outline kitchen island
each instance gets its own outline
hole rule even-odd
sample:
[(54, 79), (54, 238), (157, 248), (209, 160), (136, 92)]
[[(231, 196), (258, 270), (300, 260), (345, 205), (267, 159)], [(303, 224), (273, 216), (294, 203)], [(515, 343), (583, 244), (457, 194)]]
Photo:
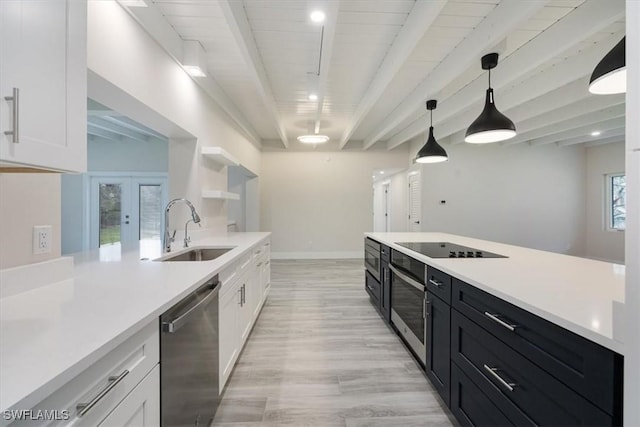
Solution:
[[(442, 233), (366, 233), (365, 249), (367, 270), (365, 288), (384, 319), (397, 331), (447, 405), (463, 425), (619, 425), (622, 419), (622, 373), (624, 342), (623, 320), (624, 296), (624, 266)], [(373, 241), (380, 245), (379, 268), (371, 261)], [(466, 247), (464, 251), (448, 251), (457, 245)], [(389, 306), (390, 316), (382, 309)], [(410, 242), (423, 242), (428, 244), (416, 245)]]
[[(234, 247), (230, 251), (212, 261), (194, 262), (156, 262), (151, 260), (160, 254), (159, 247), (124, 250), (109, 248), (80, 253), (73, 257), (74, 266), (68, 279), (32, 288), (25, 283), (26, 291), (17, 293), (13, 290), (0, 299), (0, 410), (29, 410), (132, 337), (152, 324), (158, 325), (158, 316), (217, 274), (227, 270), (242, 260), (252, 258), (255, 249), (267, 245), (271, 233), (229, 233), (200, 239), (191, 246), (218, 247)], [(224, 293), (232, 283), (221, 278), (220, 292)], [(9, 421), (1, 420), (3, 426)]]

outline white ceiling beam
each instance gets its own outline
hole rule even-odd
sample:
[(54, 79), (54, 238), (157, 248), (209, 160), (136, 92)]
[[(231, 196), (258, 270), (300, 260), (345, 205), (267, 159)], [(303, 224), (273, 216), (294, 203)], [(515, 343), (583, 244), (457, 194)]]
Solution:
[(139, 132), (133, 131), (100, 118), (92, 117), (87, 123), (94, 128), (99, 129), (117, 134), (127, 138), (132, 139), (143, 142), (148, 142), (149, 138), (148, 136), (140, 134)]
[(102, 129), (96, 128), (91, 125), (91, 123), (88, 123), (87, 128), (87, 134), (90, 135), (106, 139), (117, 141), (121, 141), (124, 139), (119, 135), (115, 134), (111, 132), (106, 131)]
[(479, 54), (494, 46), (531, 17), (545, 5), (547, 1), (529, 1), (525, 2), (503, 1), (461, 42), (454, 49), (412, 92), (375, 131), (366, 137), (364, 141), (364, 148), (368, 149), (383, 137), (388, 134), (419, 109), (423, 109), (426, 100), (433, 97), (473, 63), (477, 61)]
[[(148, 7), (124, 7), (127, 11), (167, 53), (177, 63), (182, 67), (183, 51), (183, 40), (168, 22), (162, 13), (153, 2), (147, 2)], [(203, 89), (221, 108), (249, 141), (256, 146), (260, 147), (261, 138), (243, 114), (230, 99), (211, 75), (206, 77), (194, 78), (195, 83)]]
[(350, 137), (373, 107), (378, 103), (380, 98), (391, 82), (439, 15), (448, 0), (438, 0), (436, 1), (417, 1), (414, 5), (402, 28), (385, 57), (376, 75), (369, 85), (342, 135), (339, 147), (344, 148)]
[(166, 137), (150, 129), (145, 126), (139, 124), (125, 116), (118, 116), (114, 117), (110, 116), (106, 116), (101, 118), (109, 122), (123, 127), (147, 136), (156, 138), (161, 139), (166, 139)]
[[(624, 16), (624, 0), (613, 0), (605, 2), (597, 1), (586, 2), (565, 17), (504, 59), (492, 73), (493, 88), (506, 87), (560, 54), (569, 48), (607, 27)], [(534, 98), (549, 87), (558, 88), (590, 72), (597, 63), (619, 39), (621, 35), (616, 35), (567, 60), (544, 73), (537, 74), (524, 84), (517, 86), (507, 93), (498, 92), (496, 96), (498, 108), (504, 111), (521, 103), (525, 100)], [(452, 96), (441, 102), (438, 109), (437, 122), (440, 135), (447, 136), (467, 126), (471, 123), (480, 112), (481, 108), (463, 113), (464, 110), (480, 102), (484, 97), (487, 87), (486, 72)], [(392, 149), (427, 129), (429, 124), (424, 120), (417, 120), (406, 128), (389, 139), (388, 148)], [(574, 74), (564, 74), (557, 72), (559, 68), (574, 68)], [(529, 2), (506, 2), (521, 5)], [(448, 121), (444, 127), (439, 124)], [(524, 98), (513, 102), (517, 97)], [(526, 92), (531, 92), (526, 96), (522, 96)], [(548, 78), (552, 73), (555, 78)], [(510, 93), (512, 98), (506, 99)]]
[(317, 102), (318, 104), (315, 117), (314, 133), (320, 133), (321, 116), (323, 110), (326, 85), (328, 77), (336, 31), (340, 2), (339, 0), (334, 0), (327, 3), (325, 15), (326, 17), (323, 32), (323, 36), (318, 80), (318, 98)]
[(609, 131), (606, 136), (597, 137), (585, 136), (584, 135), (576, 137), (561, 141), (557, 141), (554, 143), (558, 146), (563, 147), (580, 144), (584, 143), (586, 147), (587, 146), (603, 145), (604, 141), (608, 141), (605, 143), (624, 141), (625, 129), (623, 128), (617, 128)]
[(272, 121), (281, 139), (282, 144), (287, 148), (289, 144), (284, 126), (279, 116), (278, 109), (275, 99), (254, 38), (249, 21), (244, 10), (243, 2), (234, 0), (220, 0), (219, 3), (227, 23), (248, 68), (249, 73), (268, 112), (271, 116)]
[[(585, 50), (531, 77), (524, 83), (519, 84), (506, 91), (502, 91), (496, 94), (496, 105), (503, 112), (539, 97), (543, 93), (549, 93), (574, 81), (576, 77), (580, 77), (590, 74), (595, 64), (619, 41), (620, 35), (616, 34)], [(486, 90), (486, 81), (479, 82), (481, 87), (476, 87), (477, 80), (443, 102), (438, 110), (440, 122), (434, 126), (440, 138), (444, 138), (468, 127), (479, 114), (482, 109), (482, 100), (478, 98), (478, 93), (484, 94)], [(417, 120), (394, 136), (388, 141), (388, 149), (392, 149), (429, 128), (425, 120)], [(510, 67), (504, 67), (511, 70), (516, 65), (530, 71), (529, 66), (530, 62), (526, 56), (520, 56), (516, 62), (509, 62)], [(461, 111), (463, 102), (467, 104), (466, 110)], [(522, 47), (521, 51), (527, 51), (526, 47)], [(511, 56), (504, 61), (506, 65)], [(544, 36), (545, 32), (537, 38)], [(549, 103), (549, 108), (554, 107)], [(584, 90), (588, 92), (586, 85)]]
[(531, 146), (539, 145), (543, 145), (557, 142), (561, 145), (569, 145), (564, 143), (572, 140), (575, 138), (588, 137), (592, 139), (591, 132), (597, 129), (602, 133), (602, 137), (606, 137), (610, 135), (603, 135), (615, 129), (620, 129), (625, 127), (625, 117), (618, 117), (614, 118), (592, 123), (572, 129), (533, 139), (527, 141)]
[(521, 143), (545, 136), (554, 134), (592, 124), (594, 124), (594, 130), (597, 130), (595, 124), (601, 121), (625, 116), (625, 107), (624, 102), (618, 105), (594, 111), (585, 111), (585, 114), (578, 115), (564, 120), (549, 121), (545, 122), (542, 118), (544, 116), (551, 117), (555, 114), (562, 117), (565, 110), (558, 111), (554, 110), (537, 117), (529, 122), (535, 122), (526, 125), (526, 130), (519, 131), (517, 136), (508, 141), (509, 145)]
[(584, 143), (585, 148), (586, 147), (593, 147), (608, 144), (617, 142), (621, 142), (624, 143), (625, 139), (625, 132), (623, 132), (623, 133), (605, 138), (600, 139)]
[(124, 116), (120, 113), (112, 110), (87, 110), (87, 116), (89, 117), (93, 116), (98, 117), (119, 117)]

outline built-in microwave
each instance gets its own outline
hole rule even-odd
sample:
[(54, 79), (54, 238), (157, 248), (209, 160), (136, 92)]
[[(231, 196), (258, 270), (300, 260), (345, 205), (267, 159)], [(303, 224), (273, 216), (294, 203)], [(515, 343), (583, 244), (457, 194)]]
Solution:
[(418, 261), (396, 250), (392, 250), (392, 261), (389, 267), (391, 272), (391, 320), (404, 340), (408, 345), (422, 364), (426, 364), (426, 341), (425, 308), (426, 302), (425, 295), (425, 265)]
[(377, 242), (369, 238), (365, 238), (365, 266), (367, 271), (380, 283), (380, 267), (381, 263), (380, 258), (380, 244)]

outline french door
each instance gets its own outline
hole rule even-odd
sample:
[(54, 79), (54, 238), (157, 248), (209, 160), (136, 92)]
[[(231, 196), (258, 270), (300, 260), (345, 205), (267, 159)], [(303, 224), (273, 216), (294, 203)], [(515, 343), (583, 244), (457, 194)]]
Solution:
[(167, 202), (167, 175), (134, 175), (114, 174), (94, 175), (90, 176), (90, 248), (95, 248), (107, 246), (124, 246), (133, 245), (140, 241), (161, 241), (164, 224), (163, 209)]

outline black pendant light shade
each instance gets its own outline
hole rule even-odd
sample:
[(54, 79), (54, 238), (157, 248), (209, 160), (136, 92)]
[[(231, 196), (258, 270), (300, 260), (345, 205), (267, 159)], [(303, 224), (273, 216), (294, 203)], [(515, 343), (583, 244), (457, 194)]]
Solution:
[(498, 62), (498, 53), (492, 53), (482, 57), (482, 68), (489, 71), (489, 87), (486, 92), (485, 104), (482, 112), (467, 129), (465, 137), (465, 142), (472, 143), (488, 143), (501, 141), (509, 139), (516, 135), (516, 128), (514, 123), (497, 109), (494, 102), (494, 95), (490, 80), (490, 70), (496, 67)]
[(626, 64), (625, 51), (626, 37), (623, 37), (621, 41), (613, 48), (607, 54), (596, 66), (590, 78), (589, 91), (594, 94), (613, 94), (626, 92)]
[[(415, 161), (418, 163), (434, 163), (446, 161), (448, 160), (448, 156), (444, 148), (437, 143), (433, 134), (433, 126), (431, 125), (429, 129), (429, 135), (427, 141), (417, 154)], [(437, 102), (436, 100), (430, 100), (426, 102), (427, 108), (431, 113), (431, 123), (432, 121), (432, 111), (436, 108)]]

